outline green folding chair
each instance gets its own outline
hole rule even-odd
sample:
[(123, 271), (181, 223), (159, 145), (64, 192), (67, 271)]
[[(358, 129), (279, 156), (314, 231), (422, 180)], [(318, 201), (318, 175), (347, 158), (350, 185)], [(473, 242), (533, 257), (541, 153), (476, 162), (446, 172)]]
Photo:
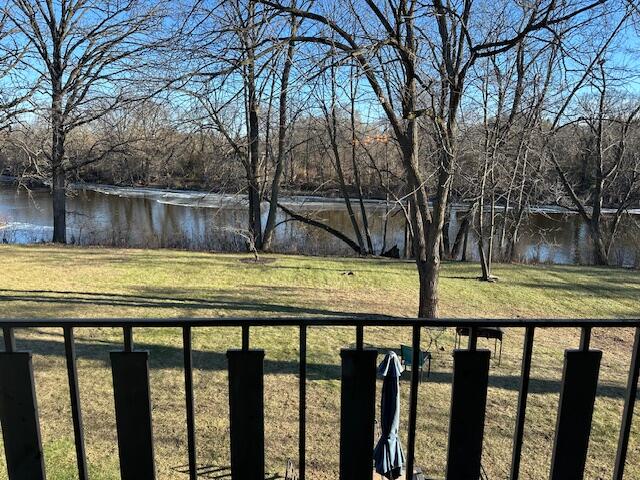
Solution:
[[(413, 348), (402, 344), (400, 348), (401, 352), (401, 362), (406, 368), (413, 369), (412, 363), (413, 361)], [(421, 351), (419, 355), (419, 363), (418, 367), (420, 371), (420, 380), (424, 372), (424, 366), (427, 362), (427, 378), (430, 374), (432, 356), (429, 351)]]

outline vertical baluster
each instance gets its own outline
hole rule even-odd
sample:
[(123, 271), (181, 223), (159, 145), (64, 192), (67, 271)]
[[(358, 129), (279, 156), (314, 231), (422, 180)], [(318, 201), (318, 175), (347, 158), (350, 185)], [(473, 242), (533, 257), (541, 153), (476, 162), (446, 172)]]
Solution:
[(242, 326), (242, 350), (246, 351), (249, 350), (250, 344), (250, 331), (249, 326), (244, 325), (246, 326)]
[(3, 332), (6, 351), (0, 353), (0, 421), (2, 429), (7, 470), (9, 480), (45, 480), (45, 470), (40, 431), (37, 402), (33, 377), (33, 370), (31, 352), (16, 352), (14, 334), (12, 328), (4, 328)]
[(579, 349), (585, 351), (589, 350), (590, 346), (592, 330), (591, 327), (583, 327), (581, 330), (580, 346)]
[[(594, 350), (566, 350), (555, 437), (551, 466), (551, 480), (564, 480), (569, 478), (579, 480), (583, 479), (590, 434), (593, 411), (597, 388), (599, 370), (602, 352)], [(583, 339), (580, 343), (588, 349), (590, 332), (583, 331)]]
[(183, 345), (184, 367), (185, 389), (186, 410), (187, 430), (188, 459), (190, 480), (197, 480), (197, 475), (196, 438), (195, 433), (194, 395), (193, 386), (192, 348), (192, 332), (190, 326), (183, 326)]
[(468, 350), (473, 351), (477, 349), (478, 334), (478, 330), (477, 327), (471, 327), (469, 329)]
[(263, 374), (264, 350), (228, 350), (227, 354), (229, 374), (230, 435), (231, 471), (233, 480), (264, 480), (265, 476), (264, 453), (264, 395)]
[(614, 474), (614, 480), (623, 480), (625, 466), (629, 440), (638, 388), (638, 378), (640, 374), (640, 326), (635, 330), (635, 337), (629, 372), (625, 402), (618, 444)]
[(518, 402), (516, 424), (514, 434), (511, 470), (510, 480), (516, 480), (519, 478), (520, 466), (525, 422), (528, 392), (529, 388), (531, 364), (535, 329), (532, 327), (526, 327), (525, 338), (523, 348), (523, 354), (521, 370), (521, 379)]
[(124, 351), (127, 352), (132, 352), (134, 347), (133, 344), (133, 336), (132, 327), (130, 326), (125, 326), (124, 328), (123, 326), (124, 347)]
[(358, 350), (362, 350), (364, 346), (364, 329), (362, 325), (358, 325), (357, 327), (356, 325), (356, 347)]
[(412, 478), (415, 462), (415, 446), (417, 422), (417, 405), (419, 382), (419, 374), (420, 336), (421, 335), (420, 326), (413, 326), (412, 339), (412, 359), (411, 384), (409, 410), (408, 440), (407, 451), (407, 475)]
[(3, 338), (6, 352), (14, 352), (16, 349), (15, 337), (13, 329), (5, 327), (3, 330)]
[(299, 450), (298, 454), (299, 460), (299, 480), (305, 480), (306, 468), (306, 378), (307, 374), (306, 370), (307, 366), (307, 327), (303, 323), (300, 327), (300, 339), (299, 382)]
[(148, 351), (134, 351), (131, 327), (124, 327), (124, 345), (125, 351), (114, 351), (110, 352), (112, 372), (121, 479), (126, 480), (155, 480), (155, 470), (149, 378)]
[(342, 363), (341, 390), (340, 439), (340, 480), (348, 480), (372, 478), (375, 412), (376, 365), (377, 351), (373, 349), (343, 349), (341, 353)]
[(78, 473), (80, 480), (88, 480), (88, 475), (85, 451), (83, 428), (83, 423), (80, 400), (76, 360), (76, 355), (73, 327), (64, 327), (64, 336), (66, 361), (72, 413)]

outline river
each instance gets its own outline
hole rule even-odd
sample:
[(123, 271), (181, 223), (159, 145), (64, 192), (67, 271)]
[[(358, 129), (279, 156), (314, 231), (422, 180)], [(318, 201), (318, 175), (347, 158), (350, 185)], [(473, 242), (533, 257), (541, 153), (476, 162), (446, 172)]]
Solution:
[[(238, 196), (140, 188), (124, 188), (104, 186), (88, 186), (68, 196), (68, 240), (74, 244), (156, 248), (178, 248), (194, 250), (245, 251), (246, 241), (242, 234), (246, 226), (247, 211), (244, 198)], [(516, 249), (516, 257), (523, 262), (562, 264), (589, 264), (592, 260), (592, 250), (586, 226), (579, 216), (552, 208), (537, 208), (530, 213), (522, 227)], [(52, 232), (51, 196), (45, 188), (28, 192), (9, 184), (0, 184), (0, 239), (5, 243), (34, 243), (50, 241)], [(295, 221), (286, 221), (282, 213), (272, 247), (276, 252), (318, 255), (353, 255), (353, 251), (345, 244), (328, 233)], [(377, 252), (396, 246), (403, 254), (405, 239), (405, 222), (403, 212), (380, 201), (368, 201), (366, 205), (374, 247)], [(282, 201), (290, 208), (320, 220), (353, 237), (350, 221), (344, 204), (341, 200), (307, 196), (286, 198)], [(640, 213), (624, 218), (612, 252), (612, 263), (629, 267), (640, 266)], [(461, 209), (453, 208), (450, 221), (450, 236), (454, 238), (459, 226)], [(476, 242), (471, 237), (468, 246), (468, 259), (477, 260)]]

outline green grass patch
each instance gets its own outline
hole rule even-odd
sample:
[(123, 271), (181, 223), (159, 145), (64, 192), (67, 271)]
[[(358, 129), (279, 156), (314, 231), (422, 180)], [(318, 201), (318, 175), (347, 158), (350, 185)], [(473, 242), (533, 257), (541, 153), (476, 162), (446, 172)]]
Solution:
[[(197, 253), (168, 250), (137, 250), (40, 246), (1, 246), (2, 268), (0, 299), (4, 318), (62, 317), (289, 316), (323, 316), (359, 314), (415, 315), (417, 310), (418, 276), (412, 263), (382, 259), (325, 258), (267, 255), (275, 261), (259, 265), (240, 261), (246, 255)], [(441, 315), (451, 317), (640, 317), (640, 276), (637, 271), (614, 268), (506, 265), (496, 265), (497, 284), (478, 282), (478, 264), (444, 263), (440, 283)], [(308, 474), (311, 479), (337, 479), (340, 349), (354, 343), (354, 332), (351, 328), (325, 327), (308, 330)], [(180, 329), (135, 329), (136, 347), (149, 350), (158, 479), (188, 478), (179, 468), (186, 464), (186, 437)], [(117, 329), (77, 329), (79, 375), (91, 479), (118, 478), (117, 448), (108, 351), (120, 348), (122, 335)], [(32, 350), (48, 478), (76, 479), (62, 331), (48, 328), (18, 331), (18, 347)], [(265, 387), (267, 462), (270, 472), (282, 473), (287, 458), (297, 458), (297, 395), (298, 329), (269, 327), (251, 330), (252, 346), (265, 349)], [(228, 406), (225, 350), (240, 346), (240, 331), (236, 328), (201, 328), (194, 331), (194, 350), (198, 463), (223, 466), (228, 464)], [(545, 478), (548, 474), (564, 349), (578, 346), (579, 329), (537, 331), (523, 458), (523, 478)], [(633, 332), (622, 329), (595, 329), (592, 344), (604, 351), (599, 399), (597, 403), (586, 479), (611, 477)], [(453, 332), (425, 331), (424, 347), (432, 340), (433, 373), (420, 387), (416, 463), (434, 478), (443, 478), (446, 455), (453, 340)], [(502, 365), (492, 364), (483, 464), (492, 478), (507, 478), (518, 388), (523, 330), (506, 331)], [(367, 328), (364, 341), (382, 351), (410, 342), (412, 332), (405, 328)], [(634, 422), (627, 477), (640, 478), (640, 426)], [(405, 437), (409, 381), (402, 381), (403, 411), (402, 429)], [(482, 347), (493, 348), (493, 344), (480, 341)]]

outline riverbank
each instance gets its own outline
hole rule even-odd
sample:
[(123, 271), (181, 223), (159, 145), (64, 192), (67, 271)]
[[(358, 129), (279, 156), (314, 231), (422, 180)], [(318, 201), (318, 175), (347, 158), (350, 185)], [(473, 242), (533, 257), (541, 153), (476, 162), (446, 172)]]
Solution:
[[(89, 189), (77, 191), (67, 198), (67, 237), (70, 243), (86, 246), (149, 248), (174, 248), (198, 251), (246, 252), (247, 208), (243, 196), (187, 191), (172, 191), (142, 188), (124, 188), (95, 185), (83, 185)], [(525, 217), (512, 258), (521, 263), (589, 264), (594, 256), (588, 226), (579, 215), (569, 215), (541, 207)], [(49, 242), (52, 235), (52, 210), (50, 193), (46, 190), (26, 190), (0, 184), (0, 243), (23, 244)], [(272, 245), (273, 251), (279, 253), (325, 256), (355, 256), (352, 247), (327, 231), (292, 220), (280, 210)], [(407, 230), (405, 217), (401, 209), (374, 200), (365, 203), (373, 248), (378, 253), (397, 247), (400, 254), (404, 256)], [(342, 201), (315, 196), (282, 197), (281, 201), (291, 210), (317, 220), (353, 239), (353, 224)], [(609, 258), (612, 264), (640, 268), (639, 224), (632, 214), (623, 218)], [(450, 240), (455, 239), (463, 223), (464, 206), (454, 204), (448, 219)], [(466, 259), (478, 260), (477, 241), (472, 228), (468, 236)], [(267, 208), (264, 204), (263, 213), (265, 222)], [(497, 231), (501, 232), (499, 215)]]
[[(417, 306), (417, 279), (413, 263), (379, 259), (321, 258), (269, 254), (270, 264), (245, 263), (246, 255), (195, 253), (182, 251), (0, 245), (3, 272), (0, 283), (0, 303), (3, 317), (206, 316), (291, 316), (370, 314), (414, 316)], [(637, 272), (616, 268), (496, 265), (497, 284), (477, 282), (478, 264), (445, 263), (440, 277), (443, 316), (490, 317), (628, 317), (640, 314), (640, 276)], [(180, 330), (135, 329), (134, 336), (138, 348), (150, 350), (151, 382), (158, 479), (184, 479), (177, 467), (186, 463), (186, 443)], [(311, 328), (308, 339), (308, 476), (314, 479), (331, 479), (337, 476), (337, 447), (334, 433), (338, 423), (340, 349), (354, 342), (352, 328)], [(104, 328), (77, 331), (78, 367), (92, 480), (118, 479), (117, 456), (108, 352), (121, 347), (121, 331)], [(18, 348), (32, 350), (48, 477), (54, 480), (73, 479), (74, 457), (62, 334), (53, 328), (17, 332)], [(286, 458), (297, 458), (297, 330), (292, 328), (261, 328), (252, 330), (252, 346), (266, 349), (265, 382), (267, 460), (269, 471), (282, 473)], [(200, 465), (228, 465), (226, 349), (240, 346), (240, 331), (209, 328), (194, 331), (194, 353), (197, 433)], [(540, 479), (547, 475), (562, 366), (563, 349), (577, 347), (579, 335), (577, 331), (544, 330), (537, 332), (523, 458), (523, 477)], [(617, 329), (593, 331), (593, 346), (604, 350), (600, 392), (586, 478), (610, 478), (633, 332)], [(452, 332), (425, 332), (424, 348), (432, 337), (433, 373), (421, 386), (416, 461), (432, 477), (443, 478), (450, 395)], [(492, 365), (483, 463), (491, 479), (507, 476), (518, 386), (523, 331), (515, 328), (506, 332), (501, 366)], [(367, 328), (364, 341), (383, 350), (411, 342), (410, 329)], [(637, 421), (631, 436), (629, 478), (639, 476), (640, 429)], [(403, 413), (402, 424), (405, 432), (409, 382), (402, 382)]]

